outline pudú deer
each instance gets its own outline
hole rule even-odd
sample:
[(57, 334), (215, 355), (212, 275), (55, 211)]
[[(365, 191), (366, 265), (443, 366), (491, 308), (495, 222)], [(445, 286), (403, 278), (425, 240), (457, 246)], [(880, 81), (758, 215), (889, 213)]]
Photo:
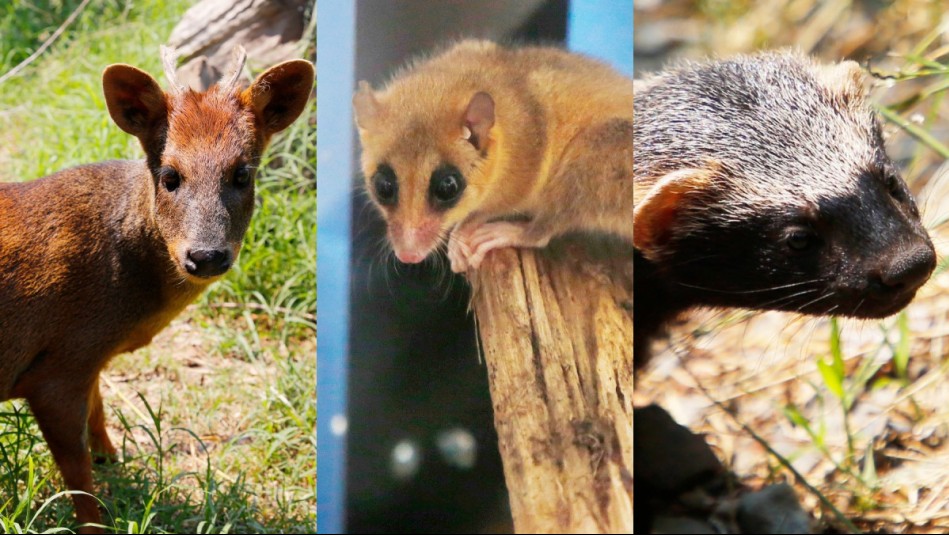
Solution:
[(228, 270), (237, 256), (253, 210), (255, 169), (272, 135), (287, 127), (302, 113), (311, 92), (315, 75), (311, 62), (291, 60), (269, 68), (246, 89), (239, 87), (246, 54), (238, 47), (233, 72), (203, 94), (186, 88), (175, 79), (175, 52), (162, 47), (162, 60), (171, 88), (164, 93), (154, 78), (141, 70), (125, 64), (110, 65), (103, 73), (103, 87), (109, 114), (120, 128), (140, 139), (145, 160), (106, 162), (71, 168), (31, 182), (0, 185), (0, 399), (26, 398), (69, 489), (83, 492), (72, 495), (81, 533), (99, 533), (100, 514), (93, 493), (91, 462), (115, 458), (117, 453), (106, 432), (98, 375), (112, 356), (143, 347), (204, 289)]

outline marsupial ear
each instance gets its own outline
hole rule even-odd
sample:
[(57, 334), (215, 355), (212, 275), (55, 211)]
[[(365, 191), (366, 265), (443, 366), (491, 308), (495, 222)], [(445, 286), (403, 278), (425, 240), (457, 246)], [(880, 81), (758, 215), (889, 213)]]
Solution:
[(362, 130), (370, 129), (373, 123), (379, 115), (380, 111), (380, 106), (375, 96), (369, 83), (363, 80), (359, 82), (358, 89), (353, 98), (354, 117), (357, 127)]
[(474, 147), (480, 151), (485, 149), (491, 127), (493, 127), (495, 119), (495, 106), (492, 98), (487, 92), (478, 92), (471, 99), (465, 111), (463, 137), (471, 143)]
[(648, 259), (653, 260), (666, 244), (671, 236), (678, 214), (687, 201), (689, 194), (707, 190), (715, 170), (687, 168), (675, 171), (667, 174), (654, 183), (642, 199), (637, 202), (634, 211), (634, 246)]

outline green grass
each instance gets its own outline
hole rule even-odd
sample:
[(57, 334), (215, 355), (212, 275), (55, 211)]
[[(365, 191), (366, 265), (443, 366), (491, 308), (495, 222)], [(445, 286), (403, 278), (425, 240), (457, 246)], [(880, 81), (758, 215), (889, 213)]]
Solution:
[[(316, 262), (315, 107), (313, 103), (304, 117), (273, 141), (258, 175), (258, 204), (237, 265), (146, 348), (113, 360), (102, 380), (111, 438), (122, 451), (120, 463), (94, 469), (97, 494), (106, 507), (103, 521), (111, 531), (132, 533), (190, 532), (208, 533), (311, 532), (315, 527), (315, 342)], [(0, 181), (31, 180), (70, 166), (110, 159), (143, 157), (137, 141), (113, 124), (105, 108), (100, 76), (106, 65), (119, 62), (135, 65), (162, 80), (158, 49), (191, 0), (93, 0), (64, 35), (19, 75), (0, 84)], [(17, 401), (0, 404), (0, 530), (7, 532), (67, 532), (76, 528), (71, 501), (27, 406)], [(32, 53), (66, 18), (82, 0), (15, 0), (0, 5), (0, 76)]]

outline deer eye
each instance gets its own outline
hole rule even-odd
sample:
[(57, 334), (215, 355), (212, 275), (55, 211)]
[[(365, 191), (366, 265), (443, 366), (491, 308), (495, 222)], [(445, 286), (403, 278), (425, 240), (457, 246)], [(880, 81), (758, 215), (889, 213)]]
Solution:
[(248, 166), (242, 165), (235, 169), (233, 177), (233, 182), (236, 187), (242, 188), (248, 186), (252, 181), (253, 175), (251, 170)]
[(169, 192), (174, 192), (180, 185), (181, 181), (181, 177), (177, 170), (171, 167), (162, 167), (159, 173), (159, 180), (162, 186)]

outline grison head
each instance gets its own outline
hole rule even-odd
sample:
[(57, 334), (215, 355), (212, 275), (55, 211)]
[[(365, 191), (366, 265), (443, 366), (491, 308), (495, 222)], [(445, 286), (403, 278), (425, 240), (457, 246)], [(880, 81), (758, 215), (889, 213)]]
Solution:
[(177, 81), (174, 74), (175, 52), (163, 47), (162, 55), (171, 88), (165, 93), (149, 74), (129, 65), (111, 65), (103, 72), (103, 88), (110, 115), (121, 129), (139, 138), (145, 153), (154, 188), (152, 219), (164, 241), (173, 263), (184, 278), (199, 283), (207, 283), (226, 272), (236, 259), (254, 207), (254, 176), (262, 154), (272, 135), (290, 125), (302, 112), (312, 89), (314, 74), (312, 64), (303, 60), (286, 61), (265, 71), (246, 90), (239, 87), (245, 56), (242, 47), (236, 51), (232, 74), (203, 93), (184, 88)]
[(898, 171), (885, 152), (880, 123), (864, 98), (862, 70), (851, 61), (825, 67), (795, 53), (779, 52), (700, 64), (684, 64), (636, 86), (634, 136), (637, 198), (634, 226), (635, 246), (670, 281), (701, 304), (871, 318), (888, 316), (905, 307), (932, 272), (936, 261), (933, 245), (920, 221), (918, 209)]

